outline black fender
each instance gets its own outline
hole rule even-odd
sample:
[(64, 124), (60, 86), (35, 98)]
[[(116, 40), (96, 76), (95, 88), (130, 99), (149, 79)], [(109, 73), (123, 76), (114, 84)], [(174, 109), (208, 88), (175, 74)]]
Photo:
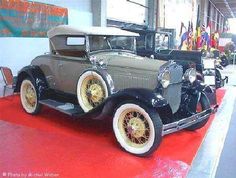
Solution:
[(216, 69), (223, 70), (223, 66), (219, 64), (217, 66), (216, 64)]
[(203, 74), (202, 74), (199, 72), (197, 72), (196, 75), (197, 80), (204, 81), (204, 77)]
[(210, 104), (214, 105), (217, 104), (216, 96), (216, 92), (215, 91), (211, 86), (207, 85), (205, 85), (205, 84), (201, 82), (203, 81), (196, 80), (188, 89), (187, 87), (188, 93), (188, 94), (193, 95), (193, 97), (199, 96), (199, 93), (201, 93), (205, 95), (206, 95), (210, 102)]
[(141, 88), (128, 88), (126, 89), (120, 90), (110, 96), (105, 100), (103, 104), (102, 104), (93, 111), (97, 111), (102, 110), (101, 116), (106, 115), (112, 116), (115, 111), (116, 107), (121, 103), (125, 101), (134, 100), (144, 103), (147, 107), (151, 107), (155, 109), (156, 109), (162, 120), (172, 118), (173, 113), (167, 100), (164, 98), (158, 93), (156, 93), (152, 90)]
[(150, 107), (156, 108), (161, 107), (168, 105), (168, 103), (166, 99), (162, 97), (159, 93), (156, 93), (152, 90), (141, 88), (128, 88), (119, 91), (113, 95), (108, 99), (113, 100), (118, 100), (122, 99), (122, 101), (126, 100), (130, 100), (134, 99), (143, 103)]
[(199, 102), (202, 95), (207, 98), (208, 98), (207, 94), (204, 92), (198, 92), (197, 95), (188, 95), (188, 99), (184, 102), (185, 109), (183, 110), (181, 115), (185, 117), (188, 117), (196, 113), (195, 112), (195, 111), (197, 107), (198, 102)]
[(32, 79), (33, 81), (38, 94), (39, 99), (43, 99), (42, 98), (44, 94), (44, 90), (45, 92), (47, 88), (48, 90), (48, 85), (45, 76), (39, 66), (36, 66), (30, 65), (21, 69), (18, 73), (17, 79), (16, 82), (15, 92), (19, 92), (20, 91), (20, 87), (23, 80), (28, 77)]
[(195, 80), (189, 89), (190, 90), (195, 90), (197, 92), (214, 93), (213, 89), (208, 85), (206, 85), (199, 80)]

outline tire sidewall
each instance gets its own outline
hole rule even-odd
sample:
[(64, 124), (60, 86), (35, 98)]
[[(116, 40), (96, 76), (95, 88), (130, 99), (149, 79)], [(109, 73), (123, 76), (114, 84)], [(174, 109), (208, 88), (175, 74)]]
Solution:
[[(22, 82), (20, 88), (20, 95), (21, 103), (25, 111), (30, 114), (35, 114), (39, 112), (40, 108), (41, 104), (40, 106), (39, 101), (38, 97), (39, 99), (37, 88), (35, 85), (35, 81), (34, 83), (33, 80), (30, 78), (25, 78)], [(26, 101), (25, 101), (22, 90), (23, 86), (23, 85), (27, 84), (27, 83), (31, 85), (32, 86), (36, 96), (36, 102), (35, 107), (34, 107), (31, 109), (27, 107), (25, 102), (28, 102)]]
[[(200, 99), (199, 102), (201, 103), (202, 109), (203, 111), (209, 109), (210, 107), (210, 103), (206, 95), (204, 94), (206, 93), (201, 93)], [(192, 131), (202, 128), (208, 121), (210, 116), (209, 117), (200, 122), (197, 123), (191, 126), (190, 126), (187, 128), (185, 129)]]
[(107, 81), (106, 80), (100, 72), (93, 70), (87, 70), (83, 72), (80, 76), (77, 83), (77, 87), (76, 91), (78, 103), (79, 103), (81, 108), (82, 108), (84, 112), (86, 112), (90, 111), (85, 105), (82, 99), (81, 94), (81, 86), (84, 80), (85, 79), (90, 76), (93, 75), (99, 78), (99, 79), (102, 83), (103, 86), (105, 90), (106, 99), (111, 93), (111, 90), (110, 89)]
[[(138, 102), (130, 101), (123, 103), (119, 105), (115, 111), (113, 118), (113, 131), (117, 141), (123, 149), (132, 154), (134, 154), (138, 156), (146, 156), (150, 154), (155, 151), (161, 142), (162, 138), (162, 123), (158, 114), (154, 110), (144, 106), (144, 105)], [(131, 146), (126, 143), (124, 138), (118, 127), (119, 117), (127, 108), (133, 108), (136, 110), (140, 111), (145, 117), (149, 125), (150, 129), (150, 141), (149, 139), (146, 145), (140, 148), (136, 148)]]
[(215, 72), (216, 76), (215, 74), (216, 80), (216, 88), (220, 88), (222, 85), (222, 80), (221, 71), (220, 73), (219, 69), (215, 69)]

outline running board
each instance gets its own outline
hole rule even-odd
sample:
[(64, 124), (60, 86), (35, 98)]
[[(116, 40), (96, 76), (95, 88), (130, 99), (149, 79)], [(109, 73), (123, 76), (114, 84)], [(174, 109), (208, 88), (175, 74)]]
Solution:
[(58, 101), (51, 99), (46, 99), (44, 100), (40, 100), (39, 103), (54, 109), (66, 114), (74, 117), (75, 116), (76, 116), (84, 114), (84, 112), (80, 106), (78, 105), (77, 105), (70, 103), (66, 103)]

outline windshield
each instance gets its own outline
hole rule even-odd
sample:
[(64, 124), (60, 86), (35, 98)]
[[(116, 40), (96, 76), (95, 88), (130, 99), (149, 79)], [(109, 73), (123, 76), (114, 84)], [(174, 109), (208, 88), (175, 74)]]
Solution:
[(156, 50), (168, 49), (169, 47), (168, 48), (169, 43), (169, 39), (168, 35), (164, 34), (156, 33), (155, 38), (155, 50), (158, 51)]
[(97, 35), (95, 36), (89, 36), (89, 40), (90, 52), (104, 50), (127, 50), (133, 52), (135, 51), (135, 37), (125, 36), (101, 36)]

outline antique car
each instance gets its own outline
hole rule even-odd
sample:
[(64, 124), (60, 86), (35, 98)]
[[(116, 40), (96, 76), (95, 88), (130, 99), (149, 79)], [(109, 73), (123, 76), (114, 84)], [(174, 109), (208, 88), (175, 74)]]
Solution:
[(104, 119), (104, 115), (112, 116), (113, 129), (115, 137), (123, 149), (130, 153), (140, 156), (146, 156), (155, 151), (161, 142), (163, 136), (177, 131), (182, 129), (195, 130), (201, 128), (206, 124), (211, 113), (216, 109), (211, 107), (205, 93), (208, 87), (200, 84), (196, 79), (196, 70), (192, 68), (188, 69), (183, 75), (183, 69), (173, 61), (169, 62), (140, 57), (135, 54), (135, 38), (138, 34), (111, 27), (97, 27), (83, 28), (79, 29), (64, 25), (53, 28), (48, 33), (50, 48), (50, 52), (43, 55), (39, 56), (32, 60), (31, 65), (24, 67), (18, 74), (16, 86), (16, 91), (20, 93), (21, 102), (25, 111), (30, 114), (37, 114), (40, 110), (41, 106), (45, 105), (76, 118), (88, 118), (88, 115), (92, 115), (94, 119)]
[[(137, 54), (144, 57), (151, 57), (151, 56), (156, 59), (164, 60), (169, 61), (167, 60), (172, 60), (176, 61), (176, 63), (182, 66), (185, 72), (188, 68), (192, 67), (196, 68), (197, 72), (197, 76), (198, 80), (200, 80), (208, 84), (205, 80), (204, 74), (209, 72), (205, 70), (203, 63), (204, 58), (201, 51), (186, 51), (171, 49), (170, 46), (170, 42), (171, 34), (167, 32), (151, 30), (152, 29), (133, 28), (132, 26), (130, 27), (122, 27), (122, 29), (137, 33), (141, 36), (139, 36), (137, 38), (136, 46), (137, 50)], [(227, 77), (223, 79), (221, 76), (220, 70), (221, 69), (216, 66), (216, 67), (213, 72), (211, 69), (211, 73), (215, 76), (215, 80), (214, 84), (215, 88), (219, 88), (223, 86), (227, 81)]]

